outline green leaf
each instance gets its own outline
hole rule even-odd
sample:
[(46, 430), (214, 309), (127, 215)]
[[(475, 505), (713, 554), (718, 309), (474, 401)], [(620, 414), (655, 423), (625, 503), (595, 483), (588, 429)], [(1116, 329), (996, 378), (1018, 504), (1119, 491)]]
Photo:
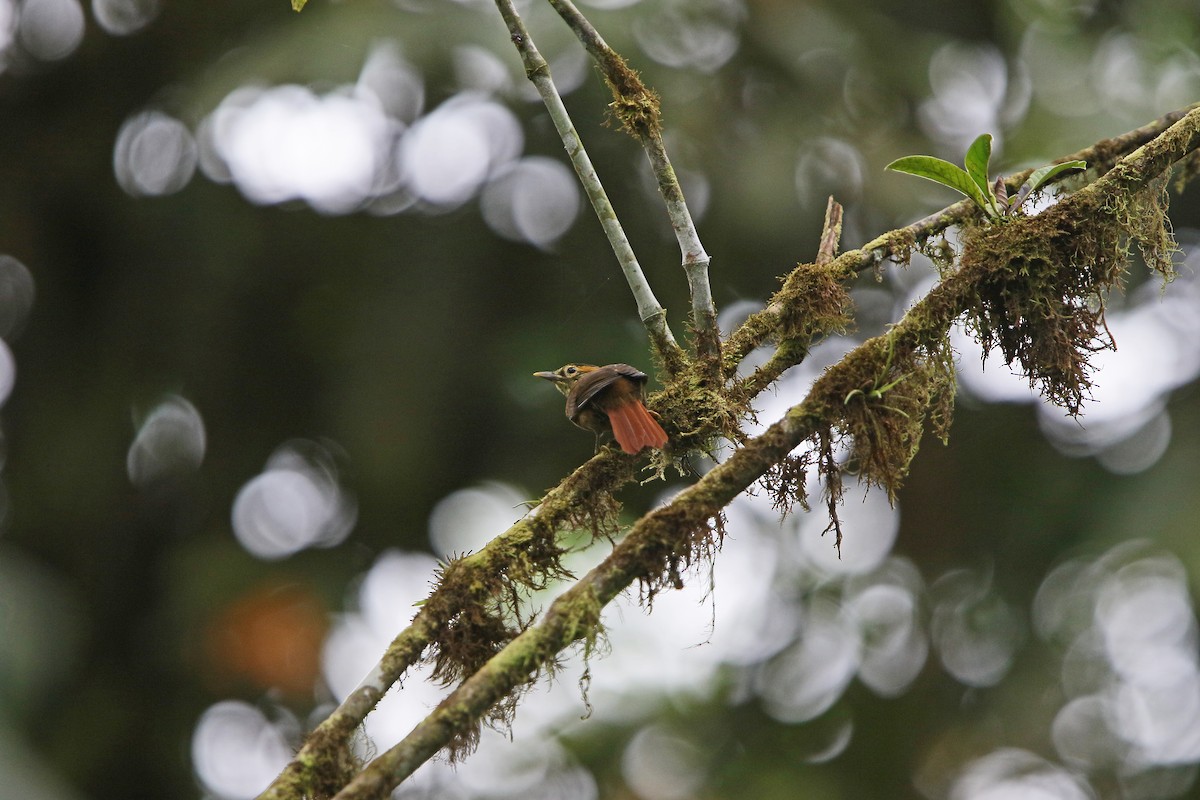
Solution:
[(989, 170), (992, 140), (992, 135), (987, 132), (978, 136), (970, 146), (965, 156), (964, 163), (968, 174), (980, 189), (982, 193), (992, 201), (991, 205), (995, 210), (995, 204), (989, 180)]
[(988, 198), (967, 172), (956, 165), (936, 157), (919, 155), (900, 158), (887, 165), (886, 169), (912, 175), (936, 182), (956, 190), (973, 200), (979, 207), (989, 214), (993, 213), (988, 205)]
[(292, 8), (295, 12), (299, 12), (303, 9), (307, 2), (307, 0), (291, 0), (291, 4)]
[(1019, 207), (1033, 192), (1038, 190), (1048, 182), (1065, 171), (1086, 169), (1086, 161), (1077, 160), (1058, 164), (1044, 166), (1034, 171), (1022, 185), (1010, 205), (1010, 212), (1016, 211)]
[(1066, 171), (1086, 169), (1086, 161), (1077, 160), (1041, 167), (1032, 173), (1025, 183), (1030, 184), (1030, 192), (1037, 191), (1049, 181)]

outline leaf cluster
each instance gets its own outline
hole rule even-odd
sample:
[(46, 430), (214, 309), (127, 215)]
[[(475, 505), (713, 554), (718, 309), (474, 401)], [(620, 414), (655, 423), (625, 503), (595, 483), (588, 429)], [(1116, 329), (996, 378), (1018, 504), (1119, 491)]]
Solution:
[(970, 199), (990, 219), (996, 221), (1016, 216), (1027, 199), (1051, 181), (1066, 172), (1086, 169), (1086, 161), (1074, 160), (1044, 166), (1034, 170), (1014, 194), (1010, 196), (1004, 178), (997, 178), (994, 182), (988, 177), (992, 147), (992, 134), (984, 133), (975, 139), (968, 149), (964, 161), (965, 169), (942, 159), (924, 155), (915, 155), (903, 157), (888, 164), (886, 169), (927, 179), (954, 189)]

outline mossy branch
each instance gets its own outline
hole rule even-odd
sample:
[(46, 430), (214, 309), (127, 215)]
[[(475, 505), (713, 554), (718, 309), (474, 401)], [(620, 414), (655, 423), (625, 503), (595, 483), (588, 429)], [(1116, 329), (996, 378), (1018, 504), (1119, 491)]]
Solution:
[[(665, 508), (641, 520), (613, 555), (562, 600), (589, 598), (582, 606), (554, 609), (535, 627), (484, 645), (470, 659), (440, 651), (454, 620), (470, 610), (498, 603), (517, 586), (535, 586), (562, 574), (556, 532), (585, 526), (600, 534), (616, 512), (612, 493), (633, 479), (635, 460), (607, 448), (569, 476), (536, 509), (482, 549), (451, 564), (410, 625), (398, 635), (372, 673), (310, 737), (298, 755), (262, 798), (331, 797), (355, 773), (348, 740), (385, 692), (433, 645), (448, 681), (468, 677), (456, 695), (468, 705), (454, 705), (399, 745), (408, 749), (371, 768), (368, 783), (387, 773), (398, 781), (408, 767), (448, 743), (468, 741), (493, 698), (503, 698), (572, 641), (596, 635), (590, 597), (602, 601), (639, 579), (652, 591), (678, 581), (680, 568), (710, 553), (719, 534), (720, 508), (755, 480), (764, 479), (782, 496), (803, 490), (793, 479), (806, 465), (789, 465), (788, 452), (807, 437), (816, 437), (818, 454), (827, 450), (838, 429), (853, 438), (855, 458), (864, 477), (895, 493), (913, 455), (926, 418), (944, 435), (953, 391), (944, 342), (945, 331), (963, 312), (979, 308), (980, 293), (1004, 273), (991, 258), (967, 259), (885, 335), (864, 343), (822, 377), (804, 402)], [(1155, 198), (1170, 164), (1200, 148), (1200, 111), (1144, 146), (1140, 146), (1183, 112), (1080, 152), (1100, 161), (1126, 149), (1140, 148), (1102, 179), (1068, 197), (1021, 229), (1020, 224), (1004, 227), (1016, 241), (1058, 239), (1099, 218), (1107, 218), (1097, 250), (1111, 269), (1130, 235), (1151, 252), (1150, 263), (1161, 263), (1169, 239)], [(812, 308), (812, 288), (833, 291), (829, 276), (854, 274), (845, 268), (829, 275), (799, 268), (787, 282), (808, 292), (779, 298), (778, 320)], [(659, 407), (670, 410), (664, 423), (678, 432), (689, 404), (668, 389)], [(952, 207), (917, 224), (930, 233), (956, 213)], [(875, 241), (916, 240), (911, 228)], [(1029, 351), (1031, 378), (1041, 369), (1038, 352)], [(1099, 278), (1111, 281), (1120, 277), (1110, 269)], [(574, 620), (568, 632), (563, 619)], [(799, 347), (794, 337), (785, 346)]]
[[(636, 459), (608, 447), (576, 469), (524, 517), (477, 552), (459, 558), (443, 569), (436, 587), (421, 605), (411, 622), (395, 638), (371, 672), (307, 738), (301, 749), (271, 785), (259, 796), (259, 800), (286, 800), (303, 797), (330, 797), (351, 777), (342, 774), (340, 753), (347, 750), (353, 734), (386, 693), (431, 650), (442, 667), (439, 677), (456, 682), (480, 664), (468, 665), (450, 643), (443, 641), (459, 618), (498, 610), (495, 606), (521, 587), (536, 588), (567, 575), (560, 562), (561, 551), (554, 540), (558, 530), (589, 530), (597, 537), (616, 533), (611, 521), (618, 510), (612, 493), (634, 479)], [(333, 791), (319, 790), (332, 785)]]
[[(788, 333), (779, 337), (778, 344), (768, 361), (757, 368), (753, 374), (734, 387), (733, 394), (750, 398), (756, 397), (791, 367), (800, 363), (807, 357), (813, 338), (843, 329), (849, 324), (849, 297), (843, 286), (843, 277), (839, 271), (827, 267), (835, 259), (840, 242), (843, 212), (842, 207), (832, 196), (828, 198), (826, 216), (816, 258), (812, 264), (800, 266), (794, 271), (795, 279), (803, 275), (809, 279), (806, 285), (797, 285), (797, 279), (792, 280), (789, 292), (794, 299), (799, 299), (805, 313), (789, 327)], [(787, 302), (787, 295), (780, 294), (775, 302)]]
[[(444, 747), (468, 735), (492, 709), (553, 664), (559, 653), (577, 641), (592, 643), (599, 630), (600, 609), (626, 588), (639, 581), (648, 594), (677, 585), (685, 568), (711, 555), (721, 541), (723, 508), (748, 487), (786, 466), (796, 447), (809, 440), (818, 460), (838, 435), (852, 438), (852, 457), (864, 478), (894, 495), (913, 457), (926, 421), (945, 435), (953, 385), (947, 336), (951, 325), (964, 314), (978, 313), (981, 293), (998, 278), (1012, 281), (1013, 258), (1001, 258), (997, 243), (991, 242), (990, 258), (966, 258), (886, 333), (863, 343), (819, 377), (806, 397), (760, 435), (746, 440), (731, 456), (663, 507), (641, 517), (606, 559), (558, 598), (536, 624), (528, 627), (486, 661), (402, 741), (377, 758), (335, 796), (338, 800), (383, 798), (414, 769)], [(1147, 249), (1170, 244), (1166, 238), (1155, 239), (1165, 222), (1153, 200), (1173, 163), (1200, 148), (1200, 110), (1194, 110), (1098, 180), (1035, 217), (1003, 226), (1013, 248), (1030, 238), (1054, 257), (1082, 253), (1100, 256), (1105, 268), (1088, 275), (1099, 283), (1119, 281), (1124, 264), (1108, 258), (1123, 255), (1131, 238)], [(1076, 282), (1080, 275), (1047, 262), (1047, 274)], [(1068, 282), (1064, 290), (1076, 296), (1089, 288)], [(1070, 343), (1077, 351), (1090, 343), (1077, 339)], [(1035, 347), (1031, 370), (1039, 369)]]
[(553, 81), (548, 64), (537, 48), (529, 32), (511, 0), (496, 0), (496, 5), (510, 32), (510, 38), (521, 57), (527, 77), (537, 89), (561, 139), (575, 171), (603, 228), (636, 302), (639, 316), (646, 328), (654, 350), (668, 374), (675, 374), (680, 368), (683, 355), (666, 321), (666, 312), (653, 293), (596, 172)]
[[(680, 568), (711, 553), (720, 536), (721, 509), (750, 485), (785, 464), (791, 449), (815, 436), (818, 453), (827, 451), (836, 424), (850, 434), (863, 476), (894, 494), (913, 456), (927, 415), (944, 435), (947, 407), (934, 401), (953, 390), (944, 338), (950, 324), (965, 312), (977, 313), (975, 328), (985, 340), (993, 336), (1009, 360), (1019, 358), (1032, 381), (1042, 380), (1046, 393), (1076, 410), (1088, 385), (1083, 367), (1100, 315), (1087, 319), (1078, 307), (1067, 307), (1070, 329), (1026, 330), (1003, 327), (1015, 309), (987, 306), (988, 287), (1005, 280), (999, 294), (1010, 298), (1014, 279), (1028, 292), (1029, 259), (1019, 247), (1023, 237), (1033, 240), (1034, 270), (1049, 273), (1039, 304), (1062, 293), (1062, 279), (1075, 294), (1119, 281), (1129, 237), (1136, 239), (1152, 264), (1169, 271), (1169, 238), (1154, 188), (1149, 200), (1135, 200), (1177, 160), (1200, 147), (1200, 119), (1196, 112), (1117, 165), (1108, 176), (1066, 199), (1026, 231), (1018, 227), (973, 233), (968, 243), (976, 252), (883, 336), (865, 342), (817, 381), (806, 400), (665, 507), (642, 518), (609, 558), (557, 600), (539, 623), (516, 636), (500, 625), (496, 641), (472, 642), (482, 626), (471, 627), (459, 643), (476, 649), (473, 655), (455, 652), (447, 636), (457, 618), (521, 587), (536, 588), (564, 575), (555, 538), (558, 529), (590, 524), (595, 532), (612, 516), (612, 491), (632, 479), (632, 460), (606, 449), (548, 494), (539, 507), (480, 551), (448, 565), (437, 588), (366, 679), (310, 736), (303, 749), (262, 797), (328, 797), (344, 786), (337, 798), (380, 797), (444, 746), (471, 740), (480, 720), (575, 641), (595, 642), (601, 608), (636, 580), (651, 592), (680, 581)], [(812, 337), (835, 326), (845, 307), (834, 284), (889, 257), (904, 256), (914, 243), (955, 224), (970, 223), (972, 210), (965, 201), (831, 261), (824, 241), (818, 264), (798, 266), (765, 311), (747, 321), (731, 340), (725, 363), (729, 373), (749, 350), (776, 335), (782, 339), (774, 358), (740, 389), (752, 397), (803, 356)], [(597, 59), (614, 93), (614, 106), (624, 126), (644, 142), (684, 253), (701, 355), (715, 355), (715, 316), (707, 281), (707, 262), (662, 143), (657, 99), (567, 0), (551, 0)], [(623, 267), (659, 355), (675, 375), (682, 357), (584, 152), (543, 60), (508, 0), (497, 0), (529, 75), (543, 97)], [(412, 733), (347, 784), (355, 769), (347, 742), (370, 710), (431, 645), (437, 647), (437, 670), (446, 681), (466, 680)], [(1184, 115), (1186, 110), (1064, 158), (1087, 160), (1101, 174), (1124, 153), (1146, 142)], [(1059, 255), (1075, 264), (1080, 254), (1100, 266), (1063, 275), (1047, 269)], [(1086, 223), (1107, 213), (1110, 224), (1091, 231)], [(812, 300), (828, 293), (824, 318)], [(808, 317), (797, 330), (796, 313)], [(1026, 173), (1008, 179), (1019, 186)]]
[[(964, 199), (907, 226), (883, 234), (859, 248), (846, 251), (823, 267), (834, 280), (842, 280), (875, 267), (887, 259), (906, 262), (915, 246), (950, 228), (977, 217), (978, 209), (971, 201)], [(723, 357), (725, 376), (732, 376), (743, 359), (755, 348), (771, 341), (781, 341), (788, 338), (788, 297), (796, 294), (797, 284), (811, 279), (813, 264), (801, 264), (783, 280), (783, 286), (763, 311), (751, 315), (726, 341)], [(1148, 124), (1115, 137), (1098, 142), (1076, 153), (1057, 159), (1053, 163), (1082, 160), (1089, 164), (1088, 177), (1098, 176), (1107, 172), (1121, 159), (1161, 134), (1198, 106), (1194, 105), (1170, 113)], [(1013, 190), (1018, 187), (1032, 174), (1032, 168), (1010, 175), (1004, 183)], [(778, 375), (762, 375), (754, 383), (765, 385)], [(810, 342), (800, 342), (805, 348)]]

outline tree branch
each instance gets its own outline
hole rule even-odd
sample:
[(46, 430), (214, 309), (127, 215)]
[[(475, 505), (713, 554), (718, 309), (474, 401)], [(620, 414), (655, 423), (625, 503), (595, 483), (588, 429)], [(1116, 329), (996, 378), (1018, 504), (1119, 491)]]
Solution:
[[(775, 349), (768, 361), (757, 368), (754, 373), (741, 383), (737, 390), (741, 394), (748, 397), (755, 397), (763, 391), (788, 369), (801, 363), (807, 356), (811, 342), (809, 338), (788, 337), (782, 340)], [(820, 242), (814, 264), (819, 267), (828, 264), (836, 257), (842, 229), (843, 208), (831, 195), (827, 202), (827, 211)]]
[[(994, 265), (975, 262), (950, 274), (909, 310), (900, 322), (886, 333), (865, 342), (820, 376), (805, 398), (759, 436), (753, 438), (665, 506), (643, 516), (606, 559), (553, 602), (539, 623), (526, 629), (457, 688), (403, 740), (373, 761), (336, 796), (336, 800), (362, 800), (382, 798), (424, 762), (541, 670), (551, 667), (558, 653), (578, 640), (590, 644), (598, 633), (601, 608), (637, 580), (652, 592), (678, 581), (680, 568), (710, 554), (719, 545), (721, 509), (780, 464), (804, 441), (829, 435), (830, 427), (850, 418), (846, 409), (857, 392), (865, 404), (869, 394), (858, 389), (865, 366), (873, 374), (886, 357), (886, 368), (903, 362), (912, 367), (941, 350), (951, 325), (977, 302), (981, 284), (989, 278)], [(1200, 110), (1193, 111), (1149, 144), (1143, 146), (1094, 183), (1061, 200), (1051, 212), (1059, 222), (1087, 216), (1113, 199), (1149, 190), (1178, 159), (1200, 148)], [(896, 411), (883, 402), (873, 413)], [(882, 397), (887, 387), (872, 389)]]
[(552, 79), (548, 63), (540, 53), (511, 0), (496, 0), (497, 7), (509, 30), (511, 39), (522, 59), (528, 79), (534, 84), (546, 107), (580, 181), (603, 228), (636, 302), (639, 316), (646, 328), (655, 351), (668, 374), (676, 374), (682, 365), (682, 353), (666, 321), (666, 312), (656, 298), (645, 276)]
[(607, 496), (633, 479), (636, 459), (608, 447), (576, 469), (545, 496), (539, 505), (479, 550), (454, 561), (407, 627), (396, 636), (375, 667), (326, 719), (316, 727), (282, 773), (261, 794), (258, 800), (286, 800), (310, 795), (312, 786), (325, 782), (321, 773), (333, 759), (330, 755), (348, 746), (349, 739), (381, 699), (423, 655), (468, 604), (486, 603), (509, 590), (511, 578), (531, 571), (521, 563), (537, 552), (550, 554), (524, 582), (529, 586), (563, 574), (555, 559), (559, 552), (553, 542), (557, 531), (576, 527), (581, 509), (586, 509), (596, 496)]
[[(925, 240), (977, 216), (977, 209), (971, 201), (964, 199), (907, 226), (883, 234), (859, 248), (844, 252), (828, 264), (827, 268), (845, 278), (872, 268), (888, 259), (906, 261), (915, 242)], [(1194, 105), (1172, 112), (1148, 124), (1115, 137), (1098, 142), (1071, 155), (1056, 159), (1055, 164), (1079, 159), (1088, 162), (1088, 176), (1106, 174), (1117, 161), (1158, 136), (1200, 105)], [(732, 376), (743, 359), (755, 348), (777, 337), (786, 308), (784, 304), (772, 301), (763, 311), (751, 315), (725, 342), (724, 367), (726, 376)], [(1010, 175), (1005, 182), (1010, 188), (1017, 189), (1032, 172), (1032, 168)], [(785, 278), (785, 287), (800, 276), (806, 265), (801, 265)], [(765, 374), (754, 379), (754, 384), (766, 386), (778, 375)], [(801, 343), (805, 348), (811, 343)]]
[(655, 92), (644, 85), (639, 76), (607, 43), (586, 17), (568, 0), (548, 0), (580, 40), (599, 67), (614, 97), (612, 107), (623, 128), (641, 143), (654, 175), (681, 252), (683, 268), (688, 280), (692, 304), (692, 322), (696, 337), (697, 352), (708, 366), (709, 377), (716, 378), (721, 345), (716, 323), (716, 312), (709, 281), (710, 258), (704, 249), (675, 172), (668, 156), (662, 134), (660, 100)]

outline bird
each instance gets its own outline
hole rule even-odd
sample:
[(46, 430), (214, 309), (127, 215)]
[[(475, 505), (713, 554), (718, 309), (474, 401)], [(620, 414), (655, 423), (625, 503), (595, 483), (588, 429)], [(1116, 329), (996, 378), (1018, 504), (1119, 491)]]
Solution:
[(554, 371), (534, 372), (534, 376), (551, 381), (566, 398), (565, 415), (577, 426), (596, 434), (598, 444), (600, 435), (610, 431), (624, 452), (635, 455), (646, 447), (663, 449), (669, 438), (652, 413), (645, 406), (642, 397), (643, 387), (647, 380), (646, 374), (627, 364), (611, 364), (604, 366), (584, 364), (567, 364)]

